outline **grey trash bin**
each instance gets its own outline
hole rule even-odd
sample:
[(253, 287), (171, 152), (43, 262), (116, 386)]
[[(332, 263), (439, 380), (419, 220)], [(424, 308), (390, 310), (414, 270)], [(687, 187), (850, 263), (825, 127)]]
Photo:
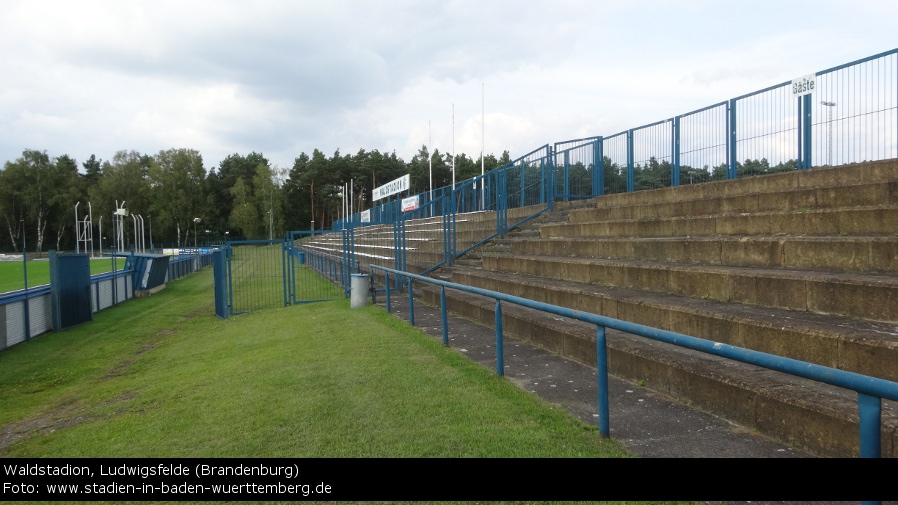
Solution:
[(351, 279), (351, 292), (350, 296), (351, 308), (365, 307), (369, 298), (369, 276), (365, 274), (352, 274)]

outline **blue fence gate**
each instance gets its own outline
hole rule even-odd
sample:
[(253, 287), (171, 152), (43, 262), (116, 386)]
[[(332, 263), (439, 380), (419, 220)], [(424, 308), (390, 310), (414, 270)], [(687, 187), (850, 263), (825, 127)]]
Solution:
[(227, 243), (226, 258), (226, 274), (228, 290), (229, 315), (240, 314), (255, 310), (280, 307), (288, 304), (286, 285), (286, 274), (287, 248), (283, 239), (272, 240), (232, 241)]
[(330, 233), (326, 235), (332, 240), (339, 243), (341, 254), (333, 254), (308, 243), (313, 236), (321, 233), (306, 231), (294, 231), (288, 233), (285, 245), (285, 282), (286, 304), (297, 304), (332, 300), (348, 297), (351, 283), (351, 274), (360, 272), (358, 263), (354, 258), (354, 235), (351, 227), (339, 233)]
[(343, 253), (333, 254), (307, 243), (313, 232), (303, 231), (289, 232), (284, 239), (268, 240), (228, 241), (226, 247), (214, 254), (214, 267), (216, 306), (216, 314), (222, 318), (255, 310), (321, 301), (335, 300), (349, 296), (351, 274), (361, 272), (353, 253), (354, 233), (349, 229), (340, 234), (330, 233), (326, 236), (338, 244)]

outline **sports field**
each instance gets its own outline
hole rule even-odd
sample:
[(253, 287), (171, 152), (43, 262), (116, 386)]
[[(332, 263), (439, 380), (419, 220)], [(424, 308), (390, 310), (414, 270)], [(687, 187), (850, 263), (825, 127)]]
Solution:
[[(50, 283), (49, 259), (29, 260), (26, 265), (21, 261), (0, 261), (0, 293), (24, 289), (24, 275), (27, 267), (28, 283), (29, 288)], [(99, 258), (91, 260), (91, 275), (113, 271), (113, 258)], [(116, 258), (115, 269), (120, 269), (124, 266), (125, 258)]]

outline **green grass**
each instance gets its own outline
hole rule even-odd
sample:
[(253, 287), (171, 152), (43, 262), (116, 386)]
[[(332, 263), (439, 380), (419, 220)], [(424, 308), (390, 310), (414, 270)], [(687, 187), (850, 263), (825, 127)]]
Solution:
[[(0, 293), (24, 289), (24, 279), (25, 267), (27, 270), (29, 288), (50, 283), (49, 260), (33, 260), (27, 262), (27, 267), (20, 261), (0, 261)], [(110, 272), (112, 268), (112, 258), (103, 258), (91, 260), (91, 274)], [(121, 269), (125, 262), (125, 258), (116, 258), (116, 268)]]
[(375, 306), (350, 310), (348, 300), (262, 310), (222, 321), (213, 315), (211, 268), (169, 284), (162, 292), (96, 314), (92, 323), (61, 333), (49, 333), (0, 353), (0, 457), (631, 457), (617, 441), (601, 439), (596, 429), (549, 405)]

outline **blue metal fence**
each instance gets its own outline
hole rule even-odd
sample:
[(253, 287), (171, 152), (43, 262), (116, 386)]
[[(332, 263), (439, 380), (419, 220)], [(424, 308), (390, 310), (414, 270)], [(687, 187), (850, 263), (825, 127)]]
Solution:
[[(445, 264), (547, 210), (553, 210), (555, 200), (568, 200), (801, 169), (898, 157), (898, 48), (812, 74), (813, 94), (800, 94), (790, 80), (676, 116), (613, 134), (564, 141), (541, 147), (482, 176), (416, 195), (421, 208), (411, 213), (403, 212), (398, 199), (372, 208), (365, 223), (358, 214), (336, 222), (334, 229), (391, 223), (400, 235), (409, 219), (449, 215), (445, 223)], [(463, 248), (457, 247), (457, 215), (476, 212), (495, 212), (495, 229)], [(542, 205), (531, 213), (509, 222), (508, 209)], [(396, 266), (403, 264), (403, 253), (396, 253)], [(402, 237), (396, 237), (396, 248), (405, 248)], [(447, 199), (451, 205), (429, 204)]]
[[(0, 338), (0, 350), (31, 339), (53, 329), (50, 299), (51, 295), (51, 288), (49, 284), (36, 286), (0, 294)], [(90, 301), (92, 314), (107, 309), (133, 298), (135, 290), (134, 271), (129, 269), (116, 269), (115, 258), (126, 258), (128, 255), (112, 255), (111, 260), (113, 267), (112, 271), (91, 276)], [(165, 282), (170, 282), (211, 264), (211, 254), (197, 254), (190, 256), (175, 256), (170, 260)]]

